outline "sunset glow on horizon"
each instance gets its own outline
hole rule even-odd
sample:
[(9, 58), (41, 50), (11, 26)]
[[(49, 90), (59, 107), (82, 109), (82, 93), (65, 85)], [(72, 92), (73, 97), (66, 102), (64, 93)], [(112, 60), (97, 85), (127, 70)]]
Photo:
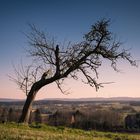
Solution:
[[(53, 0), (28, 0), (23, 1), (13, 0), (14, 1), (6, 0), (4, 1), (0, 0), (0, 41), (0, 98), (26, 99), (26, 95), (18, 88), (16, 84), (9, 80), (8, 75), (15, 73), (11, 64), (19, 64), (21, 59), (22, 59), (24, 63), (28, 63), (28, 58), (25, 50), (28, 46), (27, 39), (24, 33), (29, 32), (28, 23), (34, 24), (40, 29), (44, 31), (51, 36), (54, 36), (58, 42), (64, 43), (69, 41), (74, 42), (79, 42), (83, 39), (83, 35), (88, 32), (92, 24), (93, 24), (98, 20), (104, 17), (111, 20), (110, 31), (115, 34), (116, 38), (122, 42), (123, 42), (122, 47), (129, 50), (129, 48), (132, 55), (135, 60), (140, 60), (140, 26), (140, 0), (120, 0), (116, 1), (108, 0), (106, 2), (102, 0), (76, 0), (78, 1), (70, 0), (59, 0), (61, 1)], [(99, 89), (97, 93), (94, 87), (93, 88), (83, 83), (79, 80), (75, 81), (71, 79), (66, 80), (64, 87), (65, 90), (69, 89), (70, 94), (66, 95), (62, 94), (55, 84), (53, 83), (41, 89), (37, 95), (36, 99), (53, 98), (86, 98), (103, 97), (107, 98), (114, 97), (140, 97), (140, 68), (130, 66), (130, 64), (124, 61), (118, 63), (118, 68), (121, 72), (116, 72), (111, 68), (109, 63), (105, 61), (102, 66), (99, 70), (99, 77), (98, 81), (102, 83), (111, 82), (113, 83), (109, 84), (104, 84), (104, 87)]]

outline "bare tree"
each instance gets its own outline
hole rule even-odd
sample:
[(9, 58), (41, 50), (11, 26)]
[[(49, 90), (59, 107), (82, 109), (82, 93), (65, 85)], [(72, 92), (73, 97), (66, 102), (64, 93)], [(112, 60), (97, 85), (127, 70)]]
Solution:
[(30, 47), (28, 51), (29, 55), (33, 58), (34, 61), (32, 65), (25, 67), (21, 66), (21, 70), (15, 69), (17, 77), (12, 79), (21, 87), (19, 88), (23, 89), (27, 94), (27, 98), (25, 102), (19, 122), (24, 122), (28, 123), (30, 113), (30, 109), (37, 93), (41, 88), (51, 83), (55, 82), (62, 93), (65, 93), (62, 88), (63, 81), (68, 77), (73, 79), (78, 80), (78, 73), (82, 73), (86, 79), (81, 80), (85, 83), (91, 86), (96, 88), (96, 90), (103, 85), (97, 82), (98, 76), (98, 69), (102, 64), (102, 60), (105, 59), (110, 61), (111, 65), (116, 72), (117, 70), (116, 64), (118, 60), (123, 59), (127, 60), (131, 65), (136, 66), (136, 62), (132, 60), (130, 53), (126, 50), (121, 48), (121, 43), (114, 40), (112, 33), (108, 30), (109, 25), (109, 21), (104, 19), (97, 22), (93, 25), (88, 33), (84, 35), (84, 39), (81, 43), (73, 44), (69, 43), (67, 46), (63, 47), (60, 45), (55, 43), (55, 39), (48, 39), (45, 33), (39, 30), (33, 25), (31, 25), (31, 33), (27, 36), (29, 40)]

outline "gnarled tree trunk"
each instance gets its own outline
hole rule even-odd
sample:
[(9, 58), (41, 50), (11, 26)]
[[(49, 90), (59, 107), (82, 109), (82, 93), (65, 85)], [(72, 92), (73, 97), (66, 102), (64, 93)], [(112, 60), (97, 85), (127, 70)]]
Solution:
[(19, 123), (28, 123), (29, 121), (30, 115), (32, 104), (34, 100), (37, 93), (41, 87), (40, 88), (38, 83), (35, 83), (32, 87), (29, 93), (28, 94), (27, 98), (23, 107), (22, 113), (20, 119), (19, 118)]
[(34, 86), (32, 86), (30, 91), (27, 96), (27, 98), (23, 107), (22, 113), (20, 119), (19, 118), (19, 123), (28, 123), (29, 121), (31, 108), (32, 106), (32, 104), (36, 96), (36, 95), (40, 89), (44, 86), (53, 82), (59, 78), (59, 76), (55, 75), (55, 76), (49, 79), (45, 79), (45, 78), (44, 74), (43, 74), (41, 79), (37, 82), (32, 85)]

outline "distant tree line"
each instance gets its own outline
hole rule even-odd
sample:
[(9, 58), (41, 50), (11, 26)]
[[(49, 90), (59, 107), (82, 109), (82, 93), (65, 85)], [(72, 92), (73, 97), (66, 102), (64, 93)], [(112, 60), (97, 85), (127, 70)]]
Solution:
[(125, 121), (125, 128), (129, 130), (130, 131), (139, 131), (140, 129), (140, 113), (136, 113), (134, 114), (130, 114), (126, 116)]
[(48, 123), (49, 125), (58, 126), (65, 126), (70, 127), (83, 129), (88, 130), (94, 129), (95, 130), (112, 131), (121, 131), (136, 132), (140, 132), (140, 113), (135, 113), (129, 114), (129, 113), (125, 116), (120, 112), (118, 112), (110, 110), (103, 110), (91, 111), (83, 112), (76, 110), (78, 111), (57, 111), (53, 114), (49, 116)]
[(92, 129), (105, 130), (109, 130), (116, 129), (122, 127), (123, 127), (122, 121), (122, 117), (120, 113), (118, 113), (111, 111), (104, 111), (106, 110), (100, 111), (96, 111), (87, 113), (83, 112), (76, 110), (78, 111), (73, 112), (69, 112), (65, 111), (65, 112), (58, 111), (49, 117), (49, 123), (50, 125), (59, 126), (66, 126), (75, 128), (79, 128), (88, 130)]
[[(116, 112), (112, 110), (102, 110), (88, 111), (74, 110), (76, 111), (57, 110), (55, 113), (51, 114), (43, 114), (41, 111), (41, 109), (32, 109), (30, 117), (29, 122), (31, 125), (33, 123), (38, 124), (42, 123), (54, 126), (64, 126), (68, 127), (77, 128), (88, 130), (94, 129), (94, 130), (113, 131), (122, 131), (139, 132), (140, 130), (140, 113), (135, 113), (126, 115), (126, 117), (123, 116), (121, 112)], [(0, 107), (0, 121), (1, 123), (10, 122), (18, 122), (19, 118), (21, 114), (21, 110), (19, 109), (4, 107)]]
[(0, 120), (2, 123), (9, 122), (18, 122), (19, 117), (20, 113), (20, 111), (18, 109), (16, 110), (12, 108), (11, 108), (3, 107), (5, 108), (0, 108), (0, 112), (1, 116), (0, 114)]
[[(0, 122), (4, 123), (7, 122), (18, 122), (19, 118), (21, 114), (21, 110), (17, 109), (10, 108), (4, 107), (6, 108), (0, 108)], [(38, 123), (42, 123), (42, 119), (40, 110), (38, 109), (34, 110), (31, 112), (30, 120), (30, 123), (34, 123), (32, 122)]]

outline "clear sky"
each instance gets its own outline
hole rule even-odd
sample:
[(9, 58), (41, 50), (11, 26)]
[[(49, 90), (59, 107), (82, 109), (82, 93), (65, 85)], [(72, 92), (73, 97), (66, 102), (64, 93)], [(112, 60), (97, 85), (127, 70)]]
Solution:
[[(22, 59), (25, 63), (29, 60), (26, 57), (25, 49), (24, 48), (28, 46), (27, 39), (23, 33), (24, 32), (29, 32), (28, 23), (32, 23), (41, 29), (45, 31), (50, 35), (56, 37), (58, 41), (62, 42), (65, 40), (74, 42), (82, 39), (83, 34), (89, 31), (90, 26), (98, 20), (102, 18), (107, 18), (111, 19), (111, 26), (110, 28), (121, 41), (125, 43), (122, 45), (126, 48), (131, 48), (132, 55), (135, 59), (140, 60), (140, 0), (0, 0), (0, 98), (26, 98), (25, 94), (21, 92), (15, 84), (11, 82), (7, 76), (7, 74), (13, 74), (12, 66), (12, 62), (16, 64)], [(99, 81), (106, 82), (116, 82), (113, 84), (106, 85), (96, 93), (95, 89), (81, 83), (82, 82), (69, 81), (65, 88), (70, 88), (71, 95), (64, 95), (60, 93), (60, 92), (54, 84), (48, 86), (42, 89), (37, 96), (37, 99), (46, 98), (71, 98), (94, 97), (113, 97), (119, 96), (140, 97), (140, 68), (136, 68), (132, 67), (127, 63), (120, 63), (119, 66), (123, 73), (117, 73), (112, 70), (106, 62), (103, 66), (100, 71), (100, 77)]]

